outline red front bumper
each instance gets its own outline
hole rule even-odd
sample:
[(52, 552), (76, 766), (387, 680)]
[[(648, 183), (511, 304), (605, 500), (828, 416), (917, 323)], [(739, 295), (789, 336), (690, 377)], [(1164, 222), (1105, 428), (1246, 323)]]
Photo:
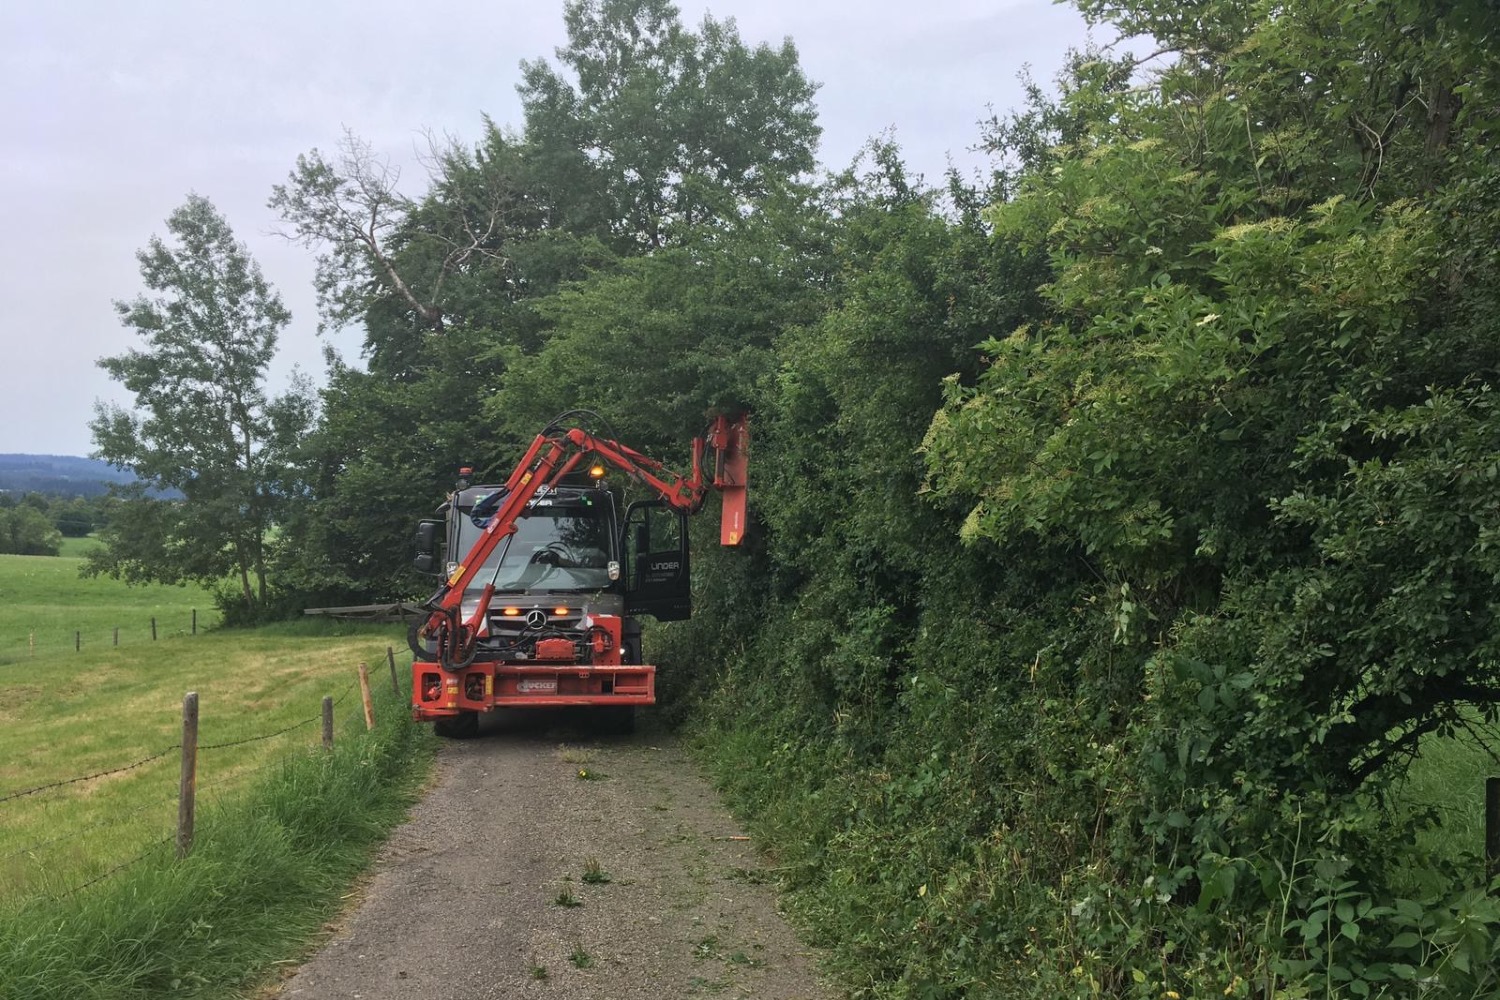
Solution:
[(599, 665), (477, 662), (458, 672), (442, 671), (436, 664), (419, 661), (413, 664), (413, 716), (418, 722), (451, 717), (465, 711), (487, 711), (498, 708), (647, 705), (655, 704), (655, 665)]

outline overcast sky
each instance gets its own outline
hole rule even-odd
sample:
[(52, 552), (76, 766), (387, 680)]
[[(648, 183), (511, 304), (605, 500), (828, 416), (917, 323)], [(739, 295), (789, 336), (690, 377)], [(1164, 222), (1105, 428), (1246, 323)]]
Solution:
[[(351, 361), (358, 355), (358, 331), (318, 337), (310, 253), (270, 234), (278, 221), (265, 205), (272, 185), (284, 180), (297, 154), (316, 146), (331, 151), (347, 126), (403, 167), (409, 194), (421, 192), (422, 171), (415, 158), (425, 130), (473, 141), (485, 113), (504, 126), (523, 123), (515, 88), (521, 59), (547, 57), (565, 41), (560, 0), (405, 0), (258, 0), (251, 4), (204, 0), (0, 4), (0, 332), (0, 453), (88, 454), (93, 448), (87, 426), (96, 400), (131, 401), (94, 363), (139, 345), (138, 336), (120, 326), (110, 303), (142, 292), (135, 254), (192, 191), (214, 201), (294, 313), (281, 338), (278, 380), (295, 364), (321, 383), (326, 339)], [(817, 82), (824, 166), (845, 167), (869, 137), (890, 129), (914, 171), (938, 180), (950, 158), (966, 171), (980, 167), (978, 120), (1020, 102), (1017, 72), (1028, 64), (1037, 79), (1049, 83), (1067, 49), (1084, 43), (1086, 32), (1077, 12), (1044, 0), (717, 0), (678, 0), (686, 24), (697, 25), (705, 12), (735, 19), (746, 43), (795, 41), (805, 74)]]

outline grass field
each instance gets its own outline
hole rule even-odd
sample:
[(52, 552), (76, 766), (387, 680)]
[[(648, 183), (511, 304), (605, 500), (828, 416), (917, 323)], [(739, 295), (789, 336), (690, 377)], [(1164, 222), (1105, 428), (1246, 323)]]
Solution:
[[(77, 579), (77, 558), (0, 557), (0, 638), (22, 637), (21, 651), (0, 657), (0, 901), (63, 891), (139, 854), (144, 846), (171, 833), (175, 819), (180, 753), (165, 750), (180, 742), (182, 695), (194, 689), (200, 697), (198, 785), (204, 801), (233, 795), (261, 769), (320, 740), (319, 707), (325, 694), (341, 699), (336, 712), (345, 720), (361, 712), (355, 685), (357, 663), (369, 662), (376, 682), (390, 688), (385, 650), (399, 641), (394, 630), (310, 622), (249, 631), (162, 632), (156, 643), (146, 635), (119, 647), (86, 641), (81, 654), (67, 644), (39, 644), (34, 657), (25, 646), (25, 631), (42, 621), (100, 630), (128, 616), (165, 619), (206, 603), (202, 593), (174, 588), (127, 588), (113, 581)], [(133, 764), (160, 755), (129, 770), (5, 800), (19, 791)], [(273, 738), (256, 739), (295, 726)]]
[[(277, 966), (302, 954), (339, 908), (377, 845), (401, 819), (427, 771), (434, 739), (429, 729), (409, 723), (404, 696), (392, 692), (386, 650), (400, 643), (398, 629), (311, 621), (240, 631), (214, 629), (208, 596), (199, 588), (128, 588), (114, 581), (79, 579), (82, 539), (64, 557), (0, 557), (0, 998), (23, 1000), (141, 1000), (168, 995), (202, 999), (256, 996)], [(192, 854), (184, 860), (174, 857), (183, 694), (199, 692), (198, 820)], [(377, 730), (366, 733), (356, 679), (360, 661), (372, 667), (377, 710)], [(321, 750), (320, 708), (324, 695), (337, 698), (335, 752)], [(198, 609), (199, 634), (191, 634), (192, 609)], [(83, 635), (82, 651), (74, 649), (74, 630)], [(149, 636), (154, 615), (159, 639)]]
[(93, 550), (102, 546), (101, 542), (93, 536), (75, 538), (69, 537), (63, 537), (59, 556), (65, 558), (81, 558)]
[[(59, 662), (60, 656), (0, 666), (0, 795), (132, 764), (180, 743), (182, 697), (188, 689), (200, 693), (198, 784), (204, 801), (236, 793), (246, 777), (289, 752), (315, 744), (321, 736), (317, 720), (323, 695), (340, 698), (337, 713), (345, 719), (361, 712), (358, 694), (352, 690), (359, 661), (374, 664), (376, 682), (390, 686), (385, 664), (386, 635), (294, 635), (262, 632), (226, 632), (125, 650), (91, 660), (84, 671)], [(143, 844), (170, 833), (175, 816), (180, 754), (171, 752), (130, 770), (0, 803), (0, 899), (82, 882), (138, 852)], [(295, 726), (282, 736), (238, 743)]]
[[(115, 629), (119, 630), (120, 648), (151, 642), (151, 619), (156, 618), (158, 640), (191, 633), (193, 612), (196, 608), (200, 632), (218, 621), (210, 596), (200, 587), (131, 587), (108, 578), (80, 579), (81, 555), (56, 557), (0, 555), (0, 665), (31, 657), (33, 646), (38, 657), (59, 653), (75, 654), (75, 633), (80, 633), (83, 651), (90, 654), (114, 647)], [(67, 542), (94, 544), (92, 539), (71, 539)]]
[[(367, 733), (362, 718), (343, 711), (333, 753), (286, 744), (267, 766), (243, 776), (243, 791), (201, 802), (192, 853), (179, 860), (165, 838), (135, 845), (118, 867), (104, 870), (91, 885), (58, 879), (23, 898), (0, 901), (0, 998), (7, 1000), (158, 1000), (166, 995), (191, 1000), (251, 1000), (272, 994), (281, 970), (309, 952), (351, 898), (354, 881), (367, 870), (376, 848), (403, 818), (428, 773), (435, 741), (429, 727), (413, 724), (388, 685), (375, 690), (376, 729)], [(59, 836), (100, 836), (89, 828), (64, 825)]]

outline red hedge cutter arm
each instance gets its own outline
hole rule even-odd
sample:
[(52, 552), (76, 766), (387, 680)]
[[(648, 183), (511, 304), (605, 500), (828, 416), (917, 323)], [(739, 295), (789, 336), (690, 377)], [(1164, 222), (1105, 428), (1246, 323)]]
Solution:
[[(437, 592), (425, 603), (431, 613), (415, 637), (436, 641), (436, 661), (447, 670), (458, 670), (474, 662), (480, 629), (486, 618), (495, 585), (486, 583), (474, 612), (465, 620), (461, 615), (463, 596), (497, 546), (516, 531), (517, 521), (525, 514), (528, 505), (540, 492), (549, 491), (591, 454), (598, 462), (611, 464), (654, 491), (673, 508), (692, 514), (701, 510), (711, 486), (722, 494), (721, 544), (734, 547), (742, 542), (746, 528), (748, 441), (748, 415), (731, 417), (717, 416), (703, 436), (692, 439), (692, 472), (687, 476), (667, 470), (663, 464), (614, 440), (600, 438), (577, 427), (564, 430), (552, 424), (539, 433), (501, 490), (498, 508), (471, 549)], [(706, 480), (703, 459), (706, 446), (714, 455), (712, 478)]]

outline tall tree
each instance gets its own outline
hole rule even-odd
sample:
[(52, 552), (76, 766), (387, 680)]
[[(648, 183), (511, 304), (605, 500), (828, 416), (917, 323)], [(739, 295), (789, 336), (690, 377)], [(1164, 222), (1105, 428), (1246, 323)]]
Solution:
[(275, 185), (269, 203), (289, 224), (288, 238), (319, 251), (316, 283), (324, 325), (337, 327), (366, 318), (373, 307), (393, 308), (409, 327), (443, 334), (454, 311), (449, 280), (479, 273), (492, 284), (504, 287), (512, 278), (506, 238), (515, 230), (534, 224), (535, 209), (525, 195), (517, 155), (508, 138), (488, 122), (486, 141), (473, 151), (456, 144), (432, 142), (428, 160), (431, 187), (424, 199), (412, 199), (399, 191), (399, 172), (374, 152), (369, 143), (347, 131), (333, 158), (316, 149), (299, 156), (286, 184)]
[(223, 217), (206, 198), (192, 194), (167, 220), (169, 241), (156, 236), (136, 255), (148, 294), (114, 304), (122, 323), (143, 338), (145, 347), (100, 360), (98, 364), (135, 396), (134, 410), (101, 403), (91, 424), (97, 457), (135, 473), (141, 484), (120, 494), (120, 503), (105, 534), (106, 548), (90, 557), (85, 570), (135, 581), (216, 583), (233, 574), (244, 608), (251, 613), (267, 599), (266, 540), (292, 482), (292, 456), (313, 415), (310, 388), (299, 378), (285, 395), (269, 397), (263, 384), (279, 331), (291, 316)]
[(8, 509), (0, 509), (0, 554), (41, 555), (55, 556), (60, 552), (61, 532), (48, 522), (46, 515), (23, 503)]
[[(519, 136), (489, 122), (473, 147), (433, 147), (425, 194), (403, 197), (391, 172), (366, 145), (349, 136), (335, 157), (309, 152), (271, 198), (294, 238), (319, 250), (323, 317), (328, 324), (364, 323), (367, 371), (338, 368), (323, 394), (325, 419), (307, 444), (317, 470), (310, 500), (285, 534), (286, 578), (319, 602), (398, 594), (417, 583), (404, 564), (406, 527), (442, 490), (458, 460), (503, 469), (543, 419), (586, 400), (623, 416), (646, 412), (668, 397), (694, 418), (653, 422), (672, 443), (693, 429), (703, 408), (766, 371), (766, 347), (781, 322), (800, 322), (802, 249), (786, 203), (805, 196), (790, 178), (812, 168), (817, 133), (811, 94), (791, 45), (746, 47), (731, 22), (705, 21), (698, 31), (683, 30), (674, 6), (657, 0), (572, 3), (565, 13), (570, 40), (556, 69), (541, 60), (523, 66), (526, 129)], [(645, 372), (658, 395), (650, 408), (619, 398), (617, 384)], [(352, 549), (345, 539), (375, 531), (391, 544)], [(652, 361), (660, 354), (681, 360), (664, 373)], [(622, 325), (643, 325), (639, 338), (615, 336)], [(365, 501), (373, 487), (384, 500), (372, 514)], [(753, 277), (730, 280), (739, 260)]]
[(765, 195), (773, 180), (811, 171), (820, 130), (812, 99), (817, 87), (804, 76), (792, 41), (750, 48), (740, 39), (735, 22), (706, 16), (697, 32), (686, 30), (670, 0), (571, 0), (564, 9), (569, 43), (556, 51), (561, 69), (540, 60), (525, 62), (520, 90), (532, 154), (570, 224), (614, 239), (622, 248), (657, 248), (673, 241), (674, 229), (731, 215), (743, 201)]
[(671, 455), (708, 409), (743, 409), (759, 381), (775, 371), (774, 345), (784, 330), (814, 321), (824, 308), (825, 288), (833, 279), (827, 232), (834, 224), (815, 192), (790, 184), (741, 220), (696, 228), (691, 238), (648, 255), (629, 256), (536, 302), (535, 311), (552, 325), (540, 349), (514, 358), (503, 381), (484, 403), (487, 417), (516, 431), (537, 427), (583, 400), (609, 414), (613, 429), (649, 451)]
[(514, 138), (486, 120), (483, 138), (471, 148), (433, 146), (426, 194), (409, 200), (396, 194), (393, 174), (359, 141), (347, 136), (337, 160), (308, 153), (270, 201), (289, 223), (293, 238), (320, 249), (318, 282), (325, 325), (364, 324), (366, 371), (337, 362), (322, 393), (324, 418), (305, 444), (310, 492), (282, 533), (277, 578), (314, 603), (337, 603), (405, 595), (421, 583), (410, 572), (406, 538), (412, 520), (443, 494), (459, 461), (477, 462), (488, 450), (493, 429), (478, 419), (482, 401), (501, 382), (513, 345), (533, 346), (540, 323), (528, 300), (581, 271), (579, 262), (600, 256), (599, 248), (550, 227), (543, 207), (527, 191), (527, 173)]

